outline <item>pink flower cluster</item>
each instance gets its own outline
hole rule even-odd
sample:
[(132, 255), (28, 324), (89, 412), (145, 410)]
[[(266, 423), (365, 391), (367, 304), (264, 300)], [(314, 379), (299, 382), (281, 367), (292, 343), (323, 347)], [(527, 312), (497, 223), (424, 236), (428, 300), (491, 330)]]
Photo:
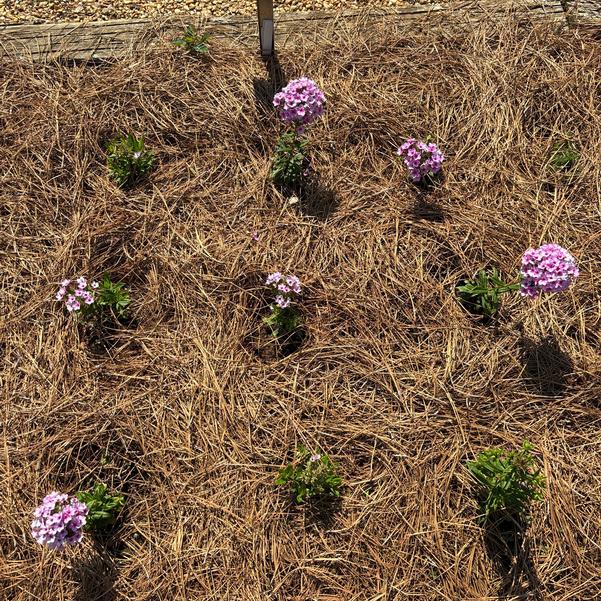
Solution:
[(59, 290), (55, 297), (57, 301), (62, 301), (66, 298), (65, 303), (66, 307), (69, 312), (78, 311), (81, 309), (82, 303), (86, 305), (92, 305), (94, 302), (94, 292), (99, 286), (99, 282), (92, 281), (89, 287), (86, 278), (82, 276), (76, 279), (74, 285), (71, 280), (66, 279), (61, 282)]
[(81, 541), (88, 511), (88, 507), (73, 497), (53, 491), (43, 499), (42, 503), (34, 512), (34, 519), (31, 525), (32, 535), (39, 544), (44, 544), (54, 550), (61, 550), (66, 545), (75, 545)]
[(556, 244), (546, 244), (534, 249), (528, 249), (524, 254), (522, 260), (521, 274), (522, 278), (520, 294), (527, 297), (534, 298), (539, 296), (541, 292), (560, 292), (566, 290), (575, 278), (579, 277), (579, 270), (573, 257), (567, 250)]
[(299, 126), (307, 126), (324, 113), (325, 96), (314, 81), (307, 78), (302, 78), (290, 81), (281, 91), (275, 94), (272, 104), (280, 110), (280, 116), (283, 121)]
[(289, 307), (296, 297), (301, 294), (301, 286), (300, 281), (296, 276), (290, 275), (285, 276), (279, 272), (274, 272), (267, 277), (266, 284), (272, 287), (276, 293), (275, 300), (276, 305), (282, 309)]
[(438, 148), (436, 144), (419, 141), (414, 138), (409, 138), (397, 149), (397, 155), (404, 158), (404, 163), (408, 167), (411, 178), (415, 182), (420, 182), (424, 177), (435, 175), (441, 171), (444, 156)]

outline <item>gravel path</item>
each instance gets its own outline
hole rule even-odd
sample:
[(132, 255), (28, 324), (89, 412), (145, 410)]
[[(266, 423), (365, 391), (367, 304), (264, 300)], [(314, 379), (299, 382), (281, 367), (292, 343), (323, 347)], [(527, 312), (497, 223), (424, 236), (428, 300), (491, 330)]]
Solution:
[[(168, 14), (186, 14), (206, 16), (225, 16), (237, 14), (254, 14), (256, 7), (256, 0), (0, 0), (0, 23), (104, 20), (126, 18), (152, 17)], [(287, 12), (299, 12), (315, 10), (333, 10), (369, 6), (389, 7), (413, 5), (415, 1), (399, 0), (276, 0), (275, 7)]]

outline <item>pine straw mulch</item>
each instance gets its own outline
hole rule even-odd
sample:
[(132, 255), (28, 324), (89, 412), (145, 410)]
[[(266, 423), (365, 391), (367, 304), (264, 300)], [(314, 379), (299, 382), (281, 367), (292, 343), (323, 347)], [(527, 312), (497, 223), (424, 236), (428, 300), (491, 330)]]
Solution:
[[(1, 74), (0, 138), (2, 423), (0, 577), (4, 598), (14, 600), (371, 600), (598, 599), (601, 591), (600, 306), (601, 237), (600, 232), (601, 46), (572, 32), (509, 18), (489, 20), (469, 30), (410, 25), (330, 32), (319, 42), (287, 47), (280, 56), (282, 82), (300, 74), (316, 78), (328, 97), (327, 116), (310, 130), (312, 162), (318, 173), (301, 203), (291, 204), (267, 182), (271, 151), (280, 126), (269, 101), (275, 89), (261, 61), (247, 49), (216, 40), (209, 62), (190, 60), (167, 47), (100, 67), (4, 64)], [(517, 446), (526, 437), (539, 449), (549, 486), (517, 555), (505, 556), (476, 521), (478, 507), (464, 462), (490, 445)], [(557, 241), (575, 254), (583, 273), (569, 293), (535, 302), (507, 297), (499, 322), (484, 326), (464, 312), (451, 293), (458, 279), (486, 265), (499, 266), (508, 278), (517, 272), (522, 250), (545, 241)], [(71, 492), (99, 478), (127, 495), (127, 511), (113, 535), (61, 554), (44, 551), (29, 536), (31, 513), (44, 494), (55, 489)], [(110, 335), (107, 351), (91, 347), (53, 297), (62, 277), (107, 272), (128, 282), (134, 302), (133, 322)], [(287, 357), (262, 359), (249, 341), (260, 317), (261, 280), (274, 269), (298, 274), (305, 286), (306, 335), (302, 348)], [(295, 508), (273, 479), (298, 442), (325, 449), (339, 465), (346, 484), (341, 502), (329, 507)], [(104, 145), (113, 134), (130, 129), (145, 136), (160, 165), (148, 182), (125, 194), (106, 180)], [(402, 137), (433, 133), (448, 156), (443, 185), (429, 194), (416, 190), (392, 155)], [(551, 175), (545, 167), (553, 141), (569, 135), (583, 150), (576, 173)]]

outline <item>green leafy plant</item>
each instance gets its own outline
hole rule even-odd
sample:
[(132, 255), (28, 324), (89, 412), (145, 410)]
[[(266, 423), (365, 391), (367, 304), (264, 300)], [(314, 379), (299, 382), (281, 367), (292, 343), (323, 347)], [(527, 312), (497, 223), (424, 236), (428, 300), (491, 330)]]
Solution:
[(107, 147), (107, 156), (109, 175), (119, 187), (128, 187), (134, 184), (151, 171), (154, 163), (154, 156), (151, 152), (146, 150), (143, 137), (137, 138), (134, 135), (130, 134), (126, 136), (121, 136), (110, 141)]
[(107, 274), (104, 274), (98, 288), (95, 304), (97, 311), (106, 312), (108, 310), (116, 317), (122, 319), (127, 317), (129, 306), (131, 302), (131, 298), (123, 282), (113, 282)]
[(270, 314), (263, 318), (263, 322), (269, 327), (274, 337), (278, 337), (293, 332), (300, 324), (302, 320), (300, 314), (296, 308), (292, 307), (281, 308), (276, 305), (272, 305)]
[(580, 158), (580, 154), (575, 145), (571, 142), (567, 140), (562, 140), (554, 144), (549, 162), (550, 167), (557, 171), (563, 170), (566, 171), (571, 170), (576, 164)]
[(294, 462), (281, 470), (275, 484), (290, 486), (296, 502), (301, 503), (314, 498), (323, 497), (339, 497), (342, 481), (336, 472), (336, 466), (332, 463), (327, 455), (320, 452), (312, 453), (303, 446), (299, 444)]
[(305, 171), (306, 159), (305, 152), (307, 141), (294, 131), (290, 131), (281, 135), (278, 139), (272, 164), (271, 179), (278, 185), (289, 187), (293, 187), (299, 184), (302, 180)]
[(517, 290), (521, 287), (519, 283), (511, 284), (507, 284), (502, 281), (498, 270), (494, 268), (489, 272), (485, 270), (481, 270), (476, 274), (475, 278), (467, 281), (456, 287), (460, 299), (472, 312), (483, 315), (487, 317), (491, 317), (497, 313), (501, 305), (501, 295), (508, 292)]
[(209, 33), (199, 34), (193, 25), (188, 25), (181, 37), (173, 39), (173, 44), (184, 49), (189, 53), (194, 55), (207, 54), (209, 50), (208, 40), (210, 39)]
[(545, 485), (545, 479), (540, 470), (536, 466), (536, 461), (532, 452), (533, 446), (527, 441), (523, 442), (521, 449), (513, 451), (495, 448), (481, 452), (475, 461), (468, 462), (468, 469), (482, 489), (482, 521), (486, 522), (501, 517), (509, 518), (519, 522), (528, 518), (531, 502), (543, 499), (542, 493)]
[(106, 485), (102, 484), (98, 484), (90, 491), (80, 491), (76, 493), (77, 499), (88, 507), (88, 513), (85, 526), (87, 530), (100, 530), (114, 524), (125, 503), (124, 496), (117, 494), (112, 494), (108, 492)]

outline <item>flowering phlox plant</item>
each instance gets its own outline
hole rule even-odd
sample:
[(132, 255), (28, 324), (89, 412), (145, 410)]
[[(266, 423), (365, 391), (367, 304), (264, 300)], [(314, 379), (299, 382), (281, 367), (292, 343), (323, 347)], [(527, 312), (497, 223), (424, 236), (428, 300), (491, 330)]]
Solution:
[(342, 484), (342, 480), (337, 474), (336, 468), (327, 455), (321, 452), (310, 452), (303, 445), (299, 445), (296, 452), (295, 461), (280, 471), (276, 480), (276, 485), (289, 485), (292, 490), (296, 504), (318, 497), (340, 497), (340, 488)]
[(499, 310), (501, 303), (501, 295), (510, 292), (519, 290), (521, 296), (533, 299), (544, 293), (558, 293), (566, 290), (579, 275), (579, 270), (573, 257), (567, 250), (556, 244), (551, 243), (543, 245), (535, 249), (531, 248), (524, 253), (521, 263), (520, 282), (506, 284), (500, 278), (499, 272), (495, 269), (479, 271), (475, 278), (467, 281), (456, 288), (462, 301), (475, 309), (474, 312), (490, 317)]
[(274, 272), (268, 276), (265, 283), (271, 288), (274, 294), (274, 302), (270, 307), (271, 311), (270, 315), (264, 318), (264, 323), (270, 327), (273, 335), (277, 337), (283, 334), (289, 333), (296, 329), (300, 322), (300, 316), (298, 311), (295, 306), (296, 301), (301, 293), (301, 287), (300, 280), (295, 275), (284, 275), (279, 272)]
[(66, 279), (61, 282), (59, 289), (55, 296), (56, 300), (65, 304), (67, 311), (85, 320), (97, 317), (102, 317), (107, 311), (117, 318), (122, 318), (126, 316), (128, 307), (131, 301), (123, 283), (114, 283), (106, 273), (100, 282), (94, 281), (88, 282), (84, 275), (74, 280)]
[(145, 143), (143, 137), (138, 138), (132, 134), (126, 136), (122, 135), (110, 141), (107, 147), (107, 163), (110, 178), (120, 187), (127, 187), (133, 185), (143, 177), (150, 173), (154, 163), (154, 155), (145, 148)]
[(424, 181), (431, 181), (433, 177), (440, 173), (444, 159), (444, 156), (435, 143), (419, 141), (415, 138), (409, 137), (397, 150), (397, 155), (402, 158), (409, 171), (410, 176), (414, 183), (418, 183)]
[(536, 249), (530, 248), (524, 254), (522, 260), (521, 274), (522, 278), (520, 293), (524, 297), (535, 298), (544, 292), (549, 293), (561, 292), (567, 289), (579, 275), (579, 270), (573, 257), (567, 250), (556, 244), (544, 244)]
[(324, 114), (325, 96), (314, 81), (304, 77), (289, 82), (281, 91), (275, 94), (273, 104), (279, 111), (280, 118), (289, 129), (279, 137), (277, 142), (270, 177), (276, 184), (288, 187), (292, 187), (301, 183), (302, 179), (309, 173), (308, 162), (305, 152), (307, 143), (303, 136), (306, 127)]
[(80, 542), (83, 536), (83, 529), (86, 523), (88, 512), (88, 507), (76, 498), (56, 492), (52, 492), (43, 499), (42, 504), (34, 511), (34, 519), (31, 525), (32, 536), (40, 544), (45, 545), (54, 550), (61, 550), (67, 545), (73, 546)]

